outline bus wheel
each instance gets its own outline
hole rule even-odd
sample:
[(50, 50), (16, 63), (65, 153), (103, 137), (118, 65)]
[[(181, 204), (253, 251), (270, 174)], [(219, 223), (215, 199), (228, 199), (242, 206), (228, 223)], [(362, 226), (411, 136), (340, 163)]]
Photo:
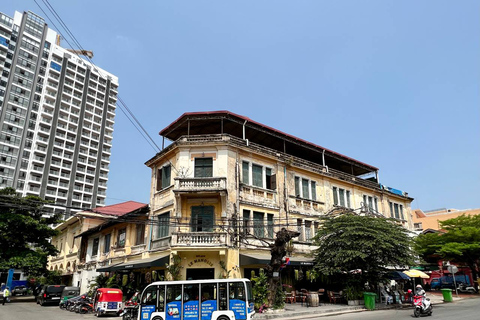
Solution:
[(220, 317), (216, 319), (218, 320), (230, 320), (230, 318), (226, 316), (220, 316)]
[(164, 319), (158, 316), (155, 317), (151, 320), (162, 320)]

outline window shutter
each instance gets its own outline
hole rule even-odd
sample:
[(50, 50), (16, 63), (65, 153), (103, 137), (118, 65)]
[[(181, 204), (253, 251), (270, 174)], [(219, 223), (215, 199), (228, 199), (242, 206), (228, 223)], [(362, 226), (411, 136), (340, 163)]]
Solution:
[(263, 169), (262, 166), (257, 165), (253, 164), (252, 167), (253, 185), (258, 187), (262, 187), (263, 189), (263, 178), (262, 180), (263, 171), (262, 173)]
[(295, 195), (296, 197), (300, 197), (300, 179), (299, 177), (295, 177)]
[(339, 194), (340, 206), (346, 207), (345, 206), (345, 190), (340, 188), (339, 190)]
[(250, 184), (249, 177), (249, 163), (244, 161), (242, 163), (242, 182), (247, 185)]

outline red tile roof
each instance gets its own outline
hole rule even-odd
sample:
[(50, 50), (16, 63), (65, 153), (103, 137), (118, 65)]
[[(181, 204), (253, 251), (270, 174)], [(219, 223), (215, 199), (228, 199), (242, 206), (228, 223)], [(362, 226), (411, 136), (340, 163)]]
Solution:
[(136, 202), (134, 201), (129, 201), (121, 203), (102, 207), (97, 207), (90, 210), (93, 212), (108, 215), (118, 216), (122, 216), (129, 213), (148, 206), (148, 204)]

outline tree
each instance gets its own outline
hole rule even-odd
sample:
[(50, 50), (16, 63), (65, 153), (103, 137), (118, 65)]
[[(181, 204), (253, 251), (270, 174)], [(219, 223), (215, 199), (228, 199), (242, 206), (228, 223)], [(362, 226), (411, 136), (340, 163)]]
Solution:
[[(314, 238), (314, 244), (319, 247), (314, 252), (314, 271), (326, 275), (348, 275), (349, 281), (362, 285), (367, 282), (372, 285), (376, 285), (387, 271), (387, 266), (406, 267), (414, 263), (414, 258), (411, 246), (411, 238), (407, 229), (396, 223), (397, 221), (380, 216), (361, 216), (348, 212), (338, 216), (322, 218), (323, 224)], [(352, 281), (353, 277), (357, 281)]]
[(439, 259), (448, 260), (468, 265), (471, 270), (474, 281), (478, 278), (479, 274), (480, 256), (480, 215), (471, 216), (463, 215), (458, 217), (440, 222), (440, 226), (444, 232), (440, 233), (419, 235), (415, 241), (415, 249), (424, 260)]
[(43, 207), (46, 201), (36, 196), (30, 196), (22, 197), (17, 195), (15, 189), (11, 188), (0, 189), (0, 246), (2, 249), (0, 252), (0, 269), (6, 270), (12, 268), (22, 269), (29, 276), (37, 277), (47, 273), (46, 267), (48, 255), (56, 256), (58, 250), (48, 240), (58, 232), (50, 226), (59, 222), (59, 216), (55, 215), (48, 217), (43, 217)]
[(279, 290), (280, 285), (280, 281), (279, 276), (274, 276), (274, 272), (275, 273), (279, 274), (283, 259), (286, 255), (286, 246), (289, 241), (295, 237), (299, 237), (299, 232), (294, 231), (290, 231), (284, 228), (282, 228), (278, 233), (277, 231), (275, 242), (272, 244), (270, 244), (271, 250), (271, 260), (269, 264), (266, 268), (267, 276), (269, 280), (268, 305), (273, 307), (275, 304), (275, 299)]

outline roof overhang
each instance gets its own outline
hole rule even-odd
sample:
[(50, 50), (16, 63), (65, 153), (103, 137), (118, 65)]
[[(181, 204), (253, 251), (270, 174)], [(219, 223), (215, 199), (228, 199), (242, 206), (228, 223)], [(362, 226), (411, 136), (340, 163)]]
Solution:
[(315, 144), (257, 122), (246, 117), (227, 111), (213, 111), (209, 112), (197, 112), (185, 113), (158, 134), (172, 141), (177, 141), (181, 136), (197, 135), (220, 134), (229, 134), (236, 137), (248, 139), (250, 142), (265, 146), (280, 152), (292, 155), (317, 163), (322, 164), (324, 159), (327, 166), (331, 168), (352, 174), (356, 176), (378, 171), (378, 168), (359, 161)]

